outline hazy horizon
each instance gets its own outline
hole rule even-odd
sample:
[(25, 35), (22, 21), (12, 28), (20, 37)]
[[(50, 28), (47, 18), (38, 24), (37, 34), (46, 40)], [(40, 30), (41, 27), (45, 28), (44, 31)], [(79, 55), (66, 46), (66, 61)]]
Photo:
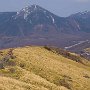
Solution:
[(10, 1), (2, 0), (4, 1), (0, 1), (0, 12), (5, 12), (18, 11), (25, 7), (26, 6), (27, 6), (31, 5), (36, 4), (46, 9), (55, 14), (59, 16), (68, 16), (75, 13), (80, 12), (86, 11), (90, 11), (90, 1), (88, 0), (66, 0), (68, 1), (64, 0), (52, 0), (54, 1), (50, 0), (46, 1), (47, 0), (8, 0)]

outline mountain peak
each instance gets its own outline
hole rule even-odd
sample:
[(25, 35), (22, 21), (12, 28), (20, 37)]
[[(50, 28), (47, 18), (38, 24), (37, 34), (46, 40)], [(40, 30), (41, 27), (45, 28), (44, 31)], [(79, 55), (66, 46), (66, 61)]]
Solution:
[(18, 12), (17, 13), (15, 17), (15, 19), (19, 19), (17, 18), (22, 19), (23, 19), (27, 21), (30, 21), (30, 23), (35, 21), (37, 23), (38, 22), (43, 23), (43, 22), (47, 23), (45, 22), (53, 24), (52, 23), (54, 24), (55, 22), (55, 15), (50, 12), (47, 10), (43, 8), (38, 5), (34, 4), (34, 5), (27, 6)]
[(30, 6), (27, 6), (18, 12), (16, 13), (19, 14), (21, 12), (31, 12), (36, 10), (43, 9), (41, 7), (35, 4), (34, 4)]
[(17, 13), (18, 16), (23, 16), (24, 18), (25, 20), (29, 14), (30, 15), (32, 12), (41, 11), (42, 10), (43, 12), (43, 7), (42, 9), (39, 5), (33, 4), (34, 5), (27, 6), (18, 12)]
[(35, 4), (34, 4), (30, 6), (27, 6), (21, 10), (24, 11), (31, 10), (35, 10), (41, 7)]
[(79, 12), (75, 14), (70, 15), (76, 17), (85, 18), (90, 17), (90, 11), (82, 11), (84, 12)]

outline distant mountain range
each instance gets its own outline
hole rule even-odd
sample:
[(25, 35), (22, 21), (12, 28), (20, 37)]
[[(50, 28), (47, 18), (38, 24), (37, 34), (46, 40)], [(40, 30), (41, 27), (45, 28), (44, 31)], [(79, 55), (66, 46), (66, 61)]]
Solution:
[(68, 17), (60, 17), (37, 5), (32, 5), (24, 8), (18, 12), (1, 12), (0, 15), (0, 46), (1, 50), (3, 48), (13, 47), (29, 45), (49, 45), (61, 47), (63, 48), (77, 43), (79, 41), (90, 39), (90, 13), (89, 11), (81, 12), (71, 15)]

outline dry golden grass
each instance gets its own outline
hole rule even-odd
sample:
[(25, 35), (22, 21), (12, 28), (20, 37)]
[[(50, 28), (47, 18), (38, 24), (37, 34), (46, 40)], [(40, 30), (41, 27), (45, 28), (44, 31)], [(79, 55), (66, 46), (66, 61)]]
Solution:
[(84, 49), (90, 51), (90, 48), (89, 48)]
[[(1, 74), (0, 81), (0, 86), (1, 90), (90, 90), (90, 64), (87, 63), (90, 63), (88, 60), (88, 62), (86, 61), (82, 58), (83, 62), (88, 64), (88, 65), (79, 63), (70, 59), (68, 59), (62, 56), (47, 50), (45, 48), (41, 47), (31, 46), (33, 47), (26, 46), (28, 47), (16, 48), (12, 51), (14, 56), (16, 56), (17, 57), (13, 59), (15, 63), (15, 65), (13, 66), (6, 65), (5, 68), (0, 70), (0, 76)], [(9, 49), (2, 51), (4, 55), (2, 57), (8, 53)], [(3, 84), (1, 84), (2, 82), (3, 80)], [(15, 86), (15, 88), (13, 87)], [(5, 77), (2, 77), (3, 76)], [(6, 81), (8, 82), (5, 82)], [(14, 83), (14, 86), (13, 85)], [(6, 89), (7, 88), (9, 89)]]
[(2, 77), (4, 76), (1, 77), (0, 75), (0, 90), (42, 90), (40, 89), (44, 90), (48, 90), (46, 88), (42, 87), (38, 87), (34, 85), (25, 83), (26, 82), (22, 82), (8, 77)]

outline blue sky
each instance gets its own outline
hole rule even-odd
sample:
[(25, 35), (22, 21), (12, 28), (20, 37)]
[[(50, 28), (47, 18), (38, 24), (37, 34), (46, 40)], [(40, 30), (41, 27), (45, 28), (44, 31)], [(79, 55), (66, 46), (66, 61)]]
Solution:
[(69, 16), (71, 14), (78, 12), (87, 10), (90, 11), (90, 0), (0, 0), (0, 12), (11, 11), (18, 11), (28, 5), (37, 4), (47, 9), (57, 15), (62, 16)]

